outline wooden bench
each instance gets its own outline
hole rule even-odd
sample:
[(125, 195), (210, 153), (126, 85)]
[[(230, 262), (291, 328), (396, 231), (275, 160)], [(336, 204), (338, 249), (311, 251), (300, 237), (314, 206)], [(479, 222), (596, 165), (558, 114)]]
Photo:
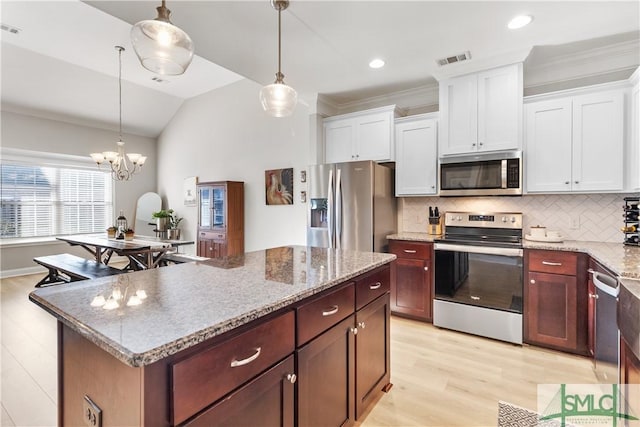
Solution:
[(197, 262), (206, 261), (210, 259), (209, 258), (185, 254), (174, 252), (164, 254), (161, 260), (161, 265), (166, 266), (170, 264), (168, 263), (178, 264), (192, 262)]
[(107, 276), (124, 273), (124, 271), (118, 269), (98, 262), (94, 260), (90, 260), (70, 254), (66, 253), (54, 255), (38, 257), (33, 259), (36, 263), (41, 265), (48, 269), (48, 275), (37, 283), (35, 287), (64, 283), (89, 279), (94, 279)]

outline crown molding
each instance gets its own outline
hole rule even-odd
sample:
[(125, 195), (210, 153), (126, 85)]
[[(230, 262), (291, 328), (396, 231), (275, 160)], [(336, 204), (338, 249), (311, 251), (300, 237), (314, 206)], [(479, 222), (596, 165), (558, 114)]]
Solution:
[(382, 106), (395, 104), (401, 116), (407, 115), (409, 110), (422, 110), (438, 104), (439, 87), (437, 83), (404, 90), (403, 90), (350, 102), (340, 104), (336, 106), (340, 114), (370, 109)]
[(537, 64), (525, 63), (525, 87), (532, 87), (570, 80), (574, 80), (616, 72), (638, 66), (640, 62), (640, 40), (636, 39), (565, 55), (559, 56)]

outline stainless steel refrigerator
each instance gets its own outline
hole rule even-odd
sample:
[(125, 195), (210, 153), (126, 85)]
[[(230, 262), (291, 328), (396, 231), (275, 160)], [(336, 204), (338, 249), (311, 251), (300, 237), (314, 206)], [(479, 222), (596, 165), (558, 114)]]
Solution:
[(307, 227), (307, 245), (319, 247), (332, 247), (348, 250), (382, 252), (387, 252), (387, 235), (396, 233), (397, 215), (394, 185), (394, 169), (369, 161), (332, 164), (316, 165), (309, 166), (309, 173)]

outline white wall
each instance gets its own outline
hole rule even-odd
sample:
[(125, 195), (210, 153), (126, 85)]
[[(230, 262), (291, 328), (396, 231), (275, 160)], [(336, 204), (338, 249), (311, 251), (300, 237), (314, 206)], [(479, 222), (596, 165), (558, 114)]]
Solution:
[[(261, 108), (258, 97), (260, 86), (249, 80), (244, 80), (186, 101), (158, 139), (158, 189), (165, 207), (172, 208), (181, 216), (185, 218), (182, 225), (183, 238), (196, 240), (197, 208), (184, 206), (182, 197), (183, 179), (197, 175), (199, 182), (232, 180), (245, 182), (245, 252), (283, 245), (306, 243), (306, 204), (300, 203), (300, 191), (306, 190), (306, 184), (300, 183), (300, 173), (309, 163), (309, 108), (299, 102), (293, 116), (286, 118), (274, 118), (267, 115)], [(265, 206), (264, 170), (294, 167), (294, 205)], [(185, 253), (195, 253), (195, 246), (185, 247)]]
[[(100, 152), (116, 148), (117, 132), (94, 128), (10, 112), (2, 111), (1, 120), (1, 146), (27, 150), (85, 156), (92, 152)], [(156, 191), (156, 142), (153, 138), (124, 134), (126, 152), (142, 152), (148, 157), (143, 171), (128, 182), (116, 182), (114, 206), (116, 215), (120, 209), (124, 210), (125, 216), (132, 221), (137, 198), (147, 191)], [(41, 245), (31, 245), (1, 248), (0, 270), (3, 275), (12, 270), (19, 270), (34, 267), (33, 257), (64, 252), (75, 252), (66, 244), (49, 243)]]

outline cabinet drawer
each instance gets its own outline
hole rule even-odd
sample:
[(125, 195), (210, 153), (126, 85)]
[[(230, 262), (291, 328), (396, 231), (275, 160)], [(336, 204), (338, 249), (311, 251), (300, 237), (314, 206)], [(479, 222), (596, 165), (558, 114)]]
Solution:
[(390, 269), (388, 266), (361, 277), (356, 282), (356, 310), (360, 309), (378, 297), (390, 291)]
[(432, 244), (429, 243), (413, 242), (397, 240), (389, 240), (389, 251), (394, 254), (399, 258), (406, 258), (431, 260)]
[(307, 303), (297, 308), (297, 345), (300, 346), (353, 313), (355, 304), (355, 288), (352, 281), (349, 285)]
[(289, 312), (256, 326), (218, 345), (172, 365), (171, 376), (173, 387), (173, 424), (181, 423), (207, 406), (293, 352), (294, 344), (295, 317), (293, 312)]
[(226, 240), (226, 233), (222, 232), (210, 231), (199, 231), (198, 235), (200, 240)]
[(569, 275), (576, 275), (578, 258), (577, 254), (569, 252), (558, 251), (532, 250), (528, 252), (528, 267), (529, 271), (533, 271), (547, 273)]

